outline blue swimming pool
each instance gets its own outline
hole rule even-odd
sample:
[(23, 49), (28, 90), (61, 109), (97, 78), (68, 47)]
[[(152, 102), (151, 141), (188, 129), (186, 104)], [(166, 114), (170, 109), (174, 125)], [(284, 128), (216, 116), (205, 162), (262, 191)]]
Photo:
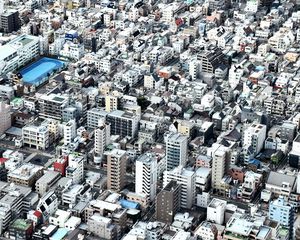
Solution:
[(43, 57), (37, 61), (21, 70), (20, 72), (22, 76), (24, 84), (25, 83), (35, 85), (37, 86), (41, 84), (46, 81), (49, 77), (51, 73), (52, 73), (56, 70), (60, 70), (65, 66), (66, 62), (55, 59), (47, 58), (48, 57)]

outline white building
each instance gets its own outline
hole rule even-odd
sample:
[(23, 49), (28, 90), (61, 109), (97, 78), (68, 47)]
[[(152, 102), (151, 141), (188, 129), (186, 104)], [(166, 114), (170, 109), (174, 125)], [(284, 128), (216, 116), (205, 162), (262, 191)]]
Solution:
[(226, 201), (215, 198), (209, 203), (209, 204), (207, 208), (207, 221), (209, 221), (219, 224), (223, 226), (226, 207), (227, 202)]
[(73, 216), (71, 216), (65, 223), (65, 228), (69, 230), (69, 231), (73, 231), (74, 230), (79, 226), (81, 222), (81, 218)]
[(200, 237), (201, 239), (206, 240), (215, 240), (217, 237), (218, 231), (215, 225), (214, 224), (207, 221), (203, 221), (197, 228), (194, 233), (195, 233), (195, 235)]
[(5, 73), (12, 72), (24, 65), (39, 55), (40, 51), (39, 47), (40, 45), (39, 41), (39, 37), (28, 35), (22, 35), (15, 38), (8, 43), (0, 47), (0, 53), (1, 51), (0, 60), (0, 75)]
[(157, 174), (157, 160), (154, 154), (150, 153), (146, 153), (142, 155), (136, 160), (135, 186), (135, 190), (137, 194), (143, 193), (147, 195), (150, 199), (150, 202), (154, 200), (156, 196)]
[(217, 150), (213, 153), (212, 174), (212, 188), (220, 190), (222, 189), (221, 183), (224, 176), (226, 172), (227, 156), (227, 150), (229, 150), (225, 147), (220, 146), (220, 147), (216, 149)]
[(173, 133), (175, 134), (170, 134), (166, 136), (165, 140), (166, 146), (166, 168), (167, 170), (171, 170), (180, 165), (185, 166), (187, 158), (187, 143), (188, 137), (184, 135), (177, 133)]
[(177, 182), (177, 184), (181, 184), (181, 207), (186, 208), (191, 208), (195, 202), (196, 184), (195, 185), (196, 180), (196, 176), (194, 171), (189, 170), (185, 169), (181, 166), (177, 167), (172, 170), (164, 172), (163, 181), (163, 186), (165, 187), (169, 182), (173, 180)]
[(11, 115), (10, 111), (11, 109), (10, 105), (5, 104), (4, 102), (0, 102), (0, 135), (2, 135), (7, 129), (11, 127)]
[(255, 154), (259, 153), (262, 149), (264, 145), (264, 142), (266, 137), (266, 133), (267, 129), (266, 130), (266, 125), (254, 123), (252, 125), (245, 130), (243, 140), (244, 146), (251, 146), (253, 149)]
[(66, 145), (71, 144), (76, 136), (76, 121), (74, 120), (70, 120), (70, 121), (64, 124), (63, 127), (64, 144)]
[(67, 168), (66, 169), (66, 177), (71, 178), (73, 182), (74, 183), (78, 183), (82, 181), (84, 177), (84, 156), (81, 155), (77, 153), (74, 153), (69, 155), (69, 164)]
[(63, 49), (61, 51), (60, 49), (59, 55), (60, 55), (67, 58), (73, 59), (78, 61), (79, 60), (84, 56), (84, 45), (79, 43), (67, 42), (63, 45)]
[(39, 125), (29, 124), (31, 125), (24, 126), (22, 129), (22, 135), (23, 143), (25, 146), (34, 147), (37, 149), (42, 150), (44, 150), (48, 148), (49, 146), (49, 131), (47, 126), (43, 125)]
[(95, 129), (95, 136), (94, 151), (96, 156), (95, 156), (95, 163), (101, 163), (97, 161), (96, 160), (97, 159), (96, 157), (98, 157), (100, 161), (106, 146), (109, 144), (110, 140), (110, 124), (106, 123), (105, 123), (103, 119), (99, 119), (99, 124), (98, 128)]
[(71, 213), (63, 210), (58, 209), (53, 216), (50, 216), (49, 221), (49, 223), (59, 227), (61, 228), (65, 227), (65, 224), (67, 220), (68, 220), (71, 215)]

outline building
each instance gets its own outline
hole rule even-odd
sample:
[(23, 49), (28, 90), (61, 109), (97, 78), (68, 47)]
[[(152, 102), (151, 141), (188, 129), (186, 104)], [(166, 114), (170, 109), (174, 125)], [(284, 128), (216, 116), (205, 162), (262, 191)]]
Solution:
[(55, 191), (50, 191), (45, 194), (45, 195), (41, 197), (37, 205), (36, 210), (40, 211), (41, 212), (43, 216), (43, 220), (46, 221), (50, 218), (49, 217), (57, 211), (59, 203), (58, 202), (58, 198), (54, 192)]
[(140, 194), (141, 193), (146, 194), (146, 196), (150, 198), (150, 202), (154, 200), (156, 196), (157, 177), (157, 160), (154, 154), (152, 153), (145, 153), (140, 156), (136, 161), (135, 185), (135, 189), (136, 193)]
[(111, 112), (118, 109), (118, 97), (116, 96), (111, 95), (107, 95), (106, 97), (105, 95), (105, 111), (107, 112)]
[(203, 221), (197, 228), (194, 233), (195, 235), (200, 237), (201, 239), (206, 240), (215, 240), (217, 239), (218, 231), (216, 227), (213, 223), (207, 221)]
[(63, 125), (63, 131), (64, 141), (64, 145), (66, 145), (71, 144), (76, 136), (76, 121), (74, 120), (69, 120), (68, 122)]
[(4, 134), (6, 130), (10, 128), (11, 126), (11, 109), (10, 105), (5, 104), (4, 102), (0, 102), (0, 135)]
[(222, 185), (221, 183), (224, 176), (226, 172), (227, 164), (227, 149), (222, 147), (219, 147), (213, 154), (212, 173), (212, 188), (220, 191), (221, 189), (222, 191)]
[(17, 184), (23, 186), (34, 187), (34, 186), (36, 182), (43, 174), (43, 167), (39, 166), (29, 163), (25, 163), (18, 168), (8, 173), (7, 178), (8, 182)]
[(221, 226), (224, 222), (225, 212), (227, 203), (226, 201), (215, 198), (214, 197), (207, 207), (207, 221), (210, 221), (217, 224), (221, 224)]
[(101, 163), (96, 161), (96, 157), (100, 158), (100, 162), (106, 146), (109, 144), (110, 140), (110, 124), (107, 123), (102, 120), (104, 119), (99, 119), (99, 123), (97, 128), (95, 130), (94, 135), (95, 133), (95, 138), (94, 149), (95, 157), (94, 159), (95, 163)]
[(9, 228), (9, 235), (10, 239), (21, 239), (28, 240), (32, 238), (33, 230), (33, 224), (30, 220), (24, 219), (16, 219)]
[(50, 143), (49, 142), (49, 132), (48, 127), (44, 125), (37, 122), (28, 125), (23, 127), (22, 130), (22, 136), (23, 144), (24, 146), (33, 147), (39, 150), (44, 150), (48, 148)]
[(180, 202), (181, 186), (179, 183), (178, 185), (176, 181), (171, 181), (157, 194), (156, 201), (156, 218), (157, 220), (162, 222), (171, 224), (173, 221), (175, 215), (180, 209)]
[(201, 69), (202, 72), (205, 73), (211, 73), (213, 74), (218, 67), (225, 62), (225, 57), (223, 53), (221, 48), (220, 48), (214, 47), (216, 48), (209, 49), (205, 51), (200, 52), (197, 56), (197, 60), (200, 61)]
[(70, 218), (71, 214), (70, 212), (58, 209), (51, 217), (50, 215), (49, 222), (49, 223), (59, 227), (61, 228), (65, 227), (65, 225), (66, 221)]
[(266, 125), (254, 123), (244, 131), (244, 138), (243, 140), (244, 146), (251, 146), (254, 150), (255, 154), (259, 153), (262, 149), (264, 145), (264, 143), (266, 136)]
[(21, 21), (19, 17), (19, 12), (15, 10), (10, 9), (2, 13), (0, 13), (0, 32), (9, 33), (11, 33), (19, 30), (21, 26)]
[(280, 196), (279, 198), (271, 202), (269, 206), (269, 213), (268, 215), (269, 219), (277, 222), (283, 225), (284, 226), (289, 228), (290, 237), (291, 236), (293, 236), (294, 232), (293, 233), (294, 219), (294, 211), (295, 213), (294, 207), (287, 203), (288, 202), (284, 199), (285, 198)]
[(177, 184), (181, 185), (181, 190), (180, 203), (180, 207), (189, 209), (193, 206), (195, 202), (196, 192), (196, 175), (194, 171), (186, 169), (181, 166), (179, 166), (169, 171), (165, 171), (163, 177), (163, 186), (165, 187), (172, 180), (177, 182)]
[(84, 161), (85, 159), (83, 155), (77, 153), (73, 153), (69, 155), (68, 160), (68, 165), (66, 169), (66, 177), (71, 178), (73, 183), (80, 183), (84, 178)]
[(265, 189), (269, 191), (277, 196), (281, 195), (286, 197), (290, 196), (291, 193), (296, 191), (296, 176), (294, 176), (282, 173), (271, 171), (265, 184)]
[(167, 135), (165, 139), (166, 147), (166, 168), (168, 171), (171, 170), (180, 165), (185, 166), (187, 159), (187, 143), (188, 137), (184, 135), (176, 133), (168, 135)]
[(119, 135), (123, 137), (135, 137), (137, 134), (139, 120), (139, 116), (130, 112), (126, 111), (117, 110), (110, 112), (107, 116), (107, 122), (110, 123), (111, 129), (111, 134), (114, 135)]
[(36, 181), (35, 186), (35, 190), (40, 194), (38, 195), (43, 196), (50, 188), (54, 186), (59, 179), (60, 179), (61, 175), (59, 172), (53, 171), (47, 171), (43, 176)]
[(6, 44), (0, 47), (0, 53), (1, 51), (0, 60), (0, 75), (15, 71), (39, 55), (40, 51), (40, 43), (39, 38), (34, 36), (28, 35), (20, 35), (12, 40)]
[(87, 111), (87, 124), (88, 128), (95, 129), (99, 126), (99, 121), (101, 118), (104, 122), (108, 113), (106, 111), (100, 110), (96, 108), (93, 108)]
[(103, 239), (112, 240), (117, 239), (117, 226), (112, 223), (112, 219), (107, 217), (104, 217), (99, 214), (96, 213), (88, 219), (87, 226), (88, 224), (88, 231), (92, 232), (95, 235)]
[(46, 94), (41, 95), (38, 99), (39, 103), (38, 106), (39, 112), (39, 116), (42, 118), (49, 118), (57, 120), (61, 120), (63, 116), (63, 111), (65, 107), (69, 104), (69, 97), (52, 93), (48, 95)]
[(118, 192), (122, 190), (126, 183), (126, 172), (127, 160), (126, 151), (118, 149), (113, 149), (112, 151), (107, 154), (107, 188), (114, 191)]

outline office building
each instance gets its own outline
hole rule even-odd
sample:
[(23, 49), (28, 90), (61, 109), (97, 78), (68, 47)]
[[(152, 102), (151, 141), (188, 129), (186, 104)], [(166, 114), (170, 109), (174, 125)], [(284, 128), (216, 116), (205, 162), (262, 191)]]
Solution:
[(162, 222), (171, 224), (173, 221), (175, 215), (180, 209), (180, 207), (181, 185), (179, 183), (178, 185), (176, 181), (171, 181), (157, 194), (156, 201), (156, 218), (157, 220)]
[(272, 201), (271, 202), (269, 206), (269, 213), (268, 215), (269, 219), (277, 222), (283, 225), (284, 226), (289, 228), (290, 237), (291, 236), (293, 236), (294, 232), (293, 233), (294, 217), (294, 211), (295, 213), (294, 207), (287, 203), (287, 201), (283, 198), (285, 197), (280, 196), (279, 198)]
[(166, 168), (168, 171), (171, 170), (180, 165), (185, 166), (187, 159), (187, 143), (188, 137), (184, 135), (176, 133), (172, 134), (170, 134), (166, 136), (165, 140), (166, 146)]
[(43, 196), (49, 189), (55, 185), (57, 181), (61, 178), (61, 174), (59, 172), (53, 171), (47, 171), (42, 177), (37, 180), (35, 184), (35, 188), (36, 192), (38, 192), (40, 196)]
[(102, 119), (102, 121), (105, 121), (107, 114), (107, 112), (102, 110), (100, 110), (96, 108), (93, 108), (87, 111), (87, 127), (92, 129), (96, 129), (99, 125), (99, 120)]
[(48, 148), (50, 143), (49, 142), (49, 132), (48, 127), (44, 125), (37, 122), (30, 124), (22, 128), (22, 135), (23, 145), (29, 147), (35, 148), (39, 150), (44, 150)]
[(215, 198), (214, 197), (207, 207), (207, 220), (214, 223), (223, 225), (224, 221), (226, 206), (227, 202), (223, 200)]
[(83, 180), (84, 176), (84, 160), (85, 160), (83, 155), (77, 153), (73, 153), (69, 155), (68, 160), (68, 165), (66, 169), (66, 177), (71, 178), (73, 183), (79, 183)]
[(194, 171), (186, 169), (181, 166), (179, 166), (169, 171), (165, 171), (163, 177), (163, 186), (165, 187), (171, 180), (176, 181), (178, 185), (180, 183), (181, 187), (180, 207), (185, 208), (189, 209), (193, 206), (195, 202), (196, 192), (196, 175)]
[(7, 10), (2, 13), (0, 13), (0, 32), (9, 33), (11, 33), (19, 30), (21, 26), (21, 21), (19, 16), (19, 12), (15, 10), (9, 10), (11, 9)]
[(126, 183), (126, 172), (127, 160), (126, 151), (118, 149), (113, 149), (112, 151), (108, 153), (107, 158), (107, 188), (114, 191), (118, 192), (122, 190)]
[(0, 135), (4, 134), (6, 130), (10, 128), (11, 126), (11, 109), (10, 105), (5, 104), (4, 102), (0, 102)]
[(110, 140), (110, 124), (106, 123), (103, 119), (99, 119), (99, 123), (97, 128), (96, 128), (94, 133), (95, 135), (94, 151), (95, 153), (95, 163), (101, 163), (96, 161), (96, 156), (101, 161), (102, 156), (106, 146), (109, 144)]
[(135, 137), (137, 134), (139, 118), (139, 116), (130, 112), (126, 111), (116, 110), (114, 111), (113, 111), (107, 115), (107, 122), (110, 123), (111, 129), (111, 135), (119, 135), (123, 137)]
[(136, 161), (135, 185), (135, 189), (136, 193), (140, 194), (141, 193), (146, 194), (147, 197), (150, 198), (150, 202), (154, 200), (156, 196), (157, 174), (157, 160), (154, 154), (152, 153), (145, 153), (140, 156)]
[(16, 70), (30, 61), (36, 57), (40, 55), (40, 43), (39, 38), (34, 36), (28, 35), (20, 35), (12, 40), (6, 44), (0, 47), (0, 53), (1, 51), (0, 60), (0, 75), (15, 71)]
[(67, 96), (55, 94), (52, 93), (48, 95), (46, 94), (41, 95), (38, 99), (39, 103), (38, 107), (39, 111), (39, 116), (42, 118), (49, 118), (57, 120), (61, 120), (63, 116), (63, 111), (65, 107), (69, 104), (69, 97)]

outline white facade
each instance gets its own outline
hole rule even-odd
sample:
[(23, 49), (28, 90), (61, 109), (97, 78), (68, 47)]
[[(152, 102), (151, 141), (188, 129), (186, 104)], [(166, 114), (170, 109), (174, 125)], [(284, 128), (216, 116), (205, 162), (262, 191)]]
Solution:
[(22, 128), (22, 135), (23, 143), (24, 145), (28, 145), (30, 147), (35, 147), (36, 149), (45, 150), (49, 145), (49, 131), (47, 126), (42, 125), (38, 126), (33, 125), (29, 125)]
[(39, 37), (28, 35), (22, 35), (15, 38), (4, 46), (0, 46), (0, 53), (1, 51), (0, 60), (0, 74), (5, 74), (9, 72), (12, 72), (24, 65), (39, 55), (40, 51), (39, 46), (40, 48)]
[(154, 200), (156, 196), (157, 174), (157, 160), (154, 154), (149, 153), (145, 153), (138, 158), (136, 162), (135, 184), (135, 189), (136, 193), (140, 194), (142, 193), (148, 195), (146, 196), (150, 198), (150, 202)]
[(63, 125), (64, 137), (64, 144), (66, 145), (71, 144), (76, 136), (76, 121), (74, 120), (70, 120), (70, 121)]
[(109, 124), (104, 122), (103, 119), (100, 119), (99, 121), (99, 125), (97, 129), (95, 129), (95, 137), (94, 150), (96, 155), (101, 156), (102, 156), (106, 146), (109, 144), (110, 140), (110, 126)]
[(252, 125), (245, 130), (244, 135), (244, 146), (252, 146), (255, 152), (255, 154), (259, 153), (262, 149), (264, 145), (264, 143), (266, 136), (266, 125), (253, 123)]
[(207, 208), (207, 220), (218, 224), (223, 225), (226, 207), (227, 202), (226, 201), (215, 198), (209, 203), (209, 204)]
[(58, 209), (53, 216), (50, 216), (49, 220), (50, 224), (52, 224), (60, 227), (61, 228), (65, 227), (65, 223), (69, 218), (71, 214), (72, 213), (62, 210)]
[(181, 166), (179, 166), (172, 170), (164, 172), (163, 181), (163, 186), (165, 187), (169, 182), (173, 180), (178, 182), (176, 183), (181, 185), (181, 207), (186, 208), (188, 209), (192, 207), (195, 202), (196, 184), (195, 185), (196, 177), (195, 172), (190, 170), (185, 169)]
[(221, 181), (225, 173), (226, 165), (226, 148), (218, 148), (213, 154), (212, 174), (212, 187), (215, 189), (221, 189)]
[(72, 179), (73, 183), (78, 183), (82, 181), (84, 176), (84, 157), (80, 155), (70, 154), (69, 157), (69, 164), (67, 168), (66, 169), (66, 177), (68, 177)]

